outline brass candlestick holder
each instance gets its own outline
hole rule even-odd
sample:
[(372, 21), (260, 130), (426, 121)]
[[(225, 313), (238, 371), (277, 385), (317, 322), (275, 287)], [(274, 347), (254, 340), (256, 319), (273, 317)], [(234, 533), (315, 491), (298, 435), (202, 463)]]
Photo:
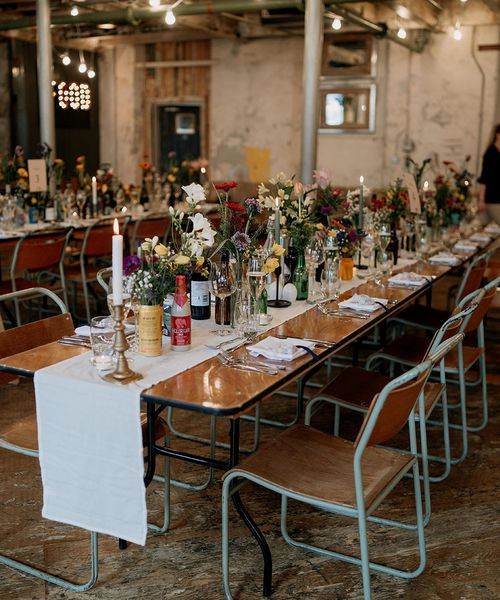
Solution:
[(125, 353), (129, 346), (125, 336), (124, 315), (123, 305), (112, 306), (112, 316), (114, 321), (115, 337), (113, 348), (117, 356), (117, 363), (114, 371), (103, 376), (105, 380), (113, 383), (124, 384), (143, 379), (142, 375), (133, 371), (129, 366)]

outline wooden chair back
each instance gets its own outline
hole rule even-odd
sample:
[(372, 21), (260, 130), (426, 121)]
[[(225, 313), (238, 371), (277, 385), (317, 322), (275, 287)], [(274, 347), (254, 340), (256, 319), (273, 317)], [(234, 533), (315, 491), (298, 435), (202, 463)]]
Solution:
[[(355, 442), (356, 447), (360, 442), (363, 434), (376, 410), (380, 411), (367, 443), (368, 446), (382, 444), (394, 437), (405, 425), (432, 370), (432, 362), (426, 361), (424, 370), (416, 368), (406, 373), (387, 384), (380, 394), (375, 395), (371, 403)], [(410, 382), (406, 381), (412, 374), (414, 370), (416, 374)]]
[(463, 331), (467, 334), (475, 332), (479, 327), (490, 307), (497, 292), (497, 288), (500, 283), (500, 277), (497, 278), (482, 288), (484, 293), (478, 304), (477, 309), (472, 314), (464, 328)]
[[(111, 255), (112, 251), (113, 219), (107, 219), (91, 225), (86, 230), (83, 240), (80, 254), (80, 258), (93, 258)], [(128, 218), (120, 218), (120, 232), (125, 236), (128, 220)]]
[(11, 272), (28, 271), (32, 272), (52, 268), (58, 265), (62, 258), (65, 250), (68, 236), (65, 234), (54, 236), (54, 235), (31, 237), (26, 237), (19, 240), (13, 258)]
[(456, 303), (458, 305), (460, 301), (474, 291), (481, 287), (487, 266), (490, 254), (486, 253), (481, 255), (471, 262), (467, 268), (462, 279), (462, 281), (457, 292)]

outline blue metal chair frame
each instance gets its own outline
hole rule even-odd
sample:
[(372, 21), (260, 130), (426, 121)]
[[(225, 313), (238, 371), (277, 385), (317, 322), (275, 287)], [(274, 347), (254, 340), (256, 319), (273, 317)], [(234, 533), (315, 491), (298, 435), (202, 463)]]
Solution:
[[(416, 511), (416, 528), (418, 539), (420, 560), (417, 568), (409, 572), (369, 561), (367, 534), (367, 522), (374, 519), (368, 514), (365, 507), (362, 466), (362, 459), (380, 414), (389, 395), (392, 391), (426, 373), (425, 380), (429, 375), (433, 364), (429, 360), (417, 366), (388, 383), (375, 400), (371, 411), (365, 421), (363, 432), (357, 444), (354, 456), (353, 467), (356, 497), (356, 507), (354, 508), (305, 496), (293, 492), (247, 472), (242, 468), (235, 467), (224, 476), (222, 495), (222, 570), (224, 591), (226, 600), (233, 600), (229, 583), (229, 501), (232, 494), (239, 490), (241, 486), (232, 484), (238, 478), (251, 481), (281, 495), (282, 499), (281, 526), (283, 536), (286, 542), (297, 547), (332, 558), (338, 559), (361, 567), (363, 582), (364, 600), (371, 600), (370, 570), (376, 571), (408, 579), (417, 577), (425, 568), (426, 556), (423, 515), (422, 510), (415, 423), (413, 406), (408, 420), (410, 436), (410, 449), (415, 458), (407, 465), (406, 471), (412, 469)], [(322, 510), (357, 519), (360, 539), (360, 558), (329, 550), (294, 540), (289, 535), (286, 528), (286, 512), (288, 498), (300, 501)], [(405, 474), (401, 472), (401, 477), (391, 482), (381, 495), (380, 502), (391, 491)], [(388, 524), (408, 530), (407, 524), (387, 520)], [(270, 585), (268, 581), (265, 596), (270, 594)]]
[[(70, 581), (61, 577), (48, 573), (44, 571), (3, 555), (0, 555), (0, 563), (6, 566), (64, 588), (76, 592), (88, 591), (96, 582), (98, 577), (98, 538), (96, 532), (90, 532), (91, 576), (85, 583), (79, 584)], [(56, 294), (51, 291), (44, 288), (31, 288), (31, 289), (14, 292), (0, 296), (0, 301), (15, 299), (25, 296), (30, 296), (35, 292), (38, 294), (47, 296), (56, 303), (62, 313), (67, 312), (66, 306)], [(8, 450), (23, 455), (38, 458), (40, 454), (36, 450), (19, 446), (4, 442), (0, 437), (0, 448)]]

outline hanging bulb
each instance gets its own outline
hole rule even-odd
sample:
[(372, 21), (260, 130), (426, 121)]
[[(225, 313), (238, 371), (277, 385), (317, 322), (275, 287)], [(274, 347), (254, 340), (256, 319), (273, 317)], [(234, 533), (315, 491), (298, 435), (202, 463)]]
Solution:
[(78, 16), (79, 14), (79, 12), (78, 7), (74, 6), (73, 5), (70, 11), (70, 15), (74, 17)]
[(95, 78), (96, 74), (95, 70), (91, 67), (90, 67), (87, 72), (87, 76), (91, 79)]
[(80, 62), (80, 64), (78, 68), (79, 72), (83, 74), (84, 73), (87, 71), (87, 66), (85, 62)]
[(406, 39), (407, 36), (407, 32), (405, 28), (400, 26), (397, 32), (397, 37), (401, 39)]
[(161, 3), (161, 0), (149, 0), (149, 3), (152, 8), (159, 8)]
[(463, 37), (463, 35), (460, 24), (457, 20), (457, 22), (454, 29), (452, 34), (455, 41), (461, 41)]
[(336, 30), (336, 31), (340, 30), (342, 26), (342, 22), (340, 18), (339, 17), (335, 17), (332, 22), (332, 29)]
[(166, 12), (165, 19), (165, 23), (170, 26), (174, 24), (176, 20), (175, 16), (171, 7), (168, 7)]
[(64, 66), (69, 66), (67, 65), (71, 64), (71, 59), (67, 52), (60, 57)]

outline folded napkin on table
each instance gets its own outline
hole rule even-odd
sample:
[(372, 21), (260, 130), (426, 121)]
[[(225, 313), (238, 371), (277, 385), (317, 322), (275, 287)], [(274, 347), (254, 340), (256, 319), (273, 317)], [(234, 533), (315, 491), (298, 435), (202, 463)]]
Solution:
[(291, 361), (307, 352), (298, 346), (303, 346), (311, 349), (315, 346), (314, 342), (307, 341), (296, 338), (291, 338), (281, 339), (269, 336), (255, 344), (247, 346), (248, 352), (253, 356), (261, 355), (269, 359)]
[(427, 278), (423, 276), (413, 272), (400, 272), (389, 278), (389, 285), (398, 286), (396, 285), (412, 286), (419, 287), (424, 284), (428, 282)]
[(490, 222), (483, 230), (485, 233), (497, 235), (500, 234), (500, 225), (495, 222)]
[(460, 259), (452, 253), (446, 252), (439, 252), (428, 259), (430, 263), (449, 265), (456, 265), (460, 263)]
[(477, 250), (478, 246), (478, 244), (474, 243), (469, 240), (464, 240), (456, 243), (453, 248), (454, 251), (471, 252), (473, 252)]
[(475, 233), (469, 237), (469, 241), (476, 242), (482, 247), (487, 245), (491, 240), (490, 236), (484, 233)]
[(389, 300), (382, 298), (373, 298), (364, 294), (354, 294), (352, 297), (339, 303), (339, 308), (344, 309), (346, 308), (354, 311), (373, 312), (380, 309), (382, 305), (386, 306)]

